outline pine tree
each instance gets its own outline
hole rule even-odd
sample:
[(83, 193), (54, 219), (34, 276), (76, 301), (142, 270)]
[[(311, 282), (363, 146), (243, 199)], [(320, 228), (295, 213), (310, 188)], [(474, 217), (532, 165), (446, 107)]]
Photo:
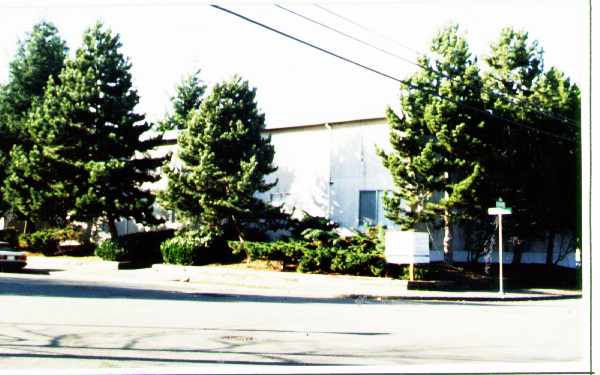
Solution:
[[(525, 125), (530, 129), (513, 127), (499, 121), (490, 125), (491, 134), (496, 140), (491, 154), (495, 156), (490, 164), (489, 185), (513, 207), (513, 213), (506, 226), (507, 234), (520, 238), (512, 262), (519, 263), (522, 251), (523, 239), (548, 238), (548, 264), (552, 258), (551, 250), (556, 233), (575, 230), (577, 213), (577, 142), (571, 142), (548, 135), (553, 134), (576, 141), (579, 133), (579, 90), (560, 72), (553, 68), (544, 73), (543, 51), (536, 41), (530, 41), (527, 33), (506, 28), (502, 30), (499, 38), (491, 47), (491, 54), (485, 60), (489, 68), (484, 78), (486, 106), (494, 113), (503, 118)], [(574, 126), (564, 123), (563, 118), (574, 120)]]
[[(538, 226), (545, 233), (547, 243), (546, 264), (551, 265), (553, 261), (555, 238), (558, 234), (572, 234), (574, 241), (570, 245), (574, 251), (577, 238), (581, 238), (579, 219), (581, 212), (579, 195), (581, 190), (580, 177), (580, 90), (562, 72), (555, 68), (551, 68), (542, 75), (533, 87), (532, 103), (544, 113), (551, 114), (550, 118), (537, 112), (530, 115), (538, 127), (561, 138), (550, 137), (543, 134), (539, 136), (535, 146), (536, 170), (532, 173), (539, 188), (530, 188), (529, 200), (534, 203), (534, 212)], [(540, 183), (544, 188), (540, 189)]]
[(401, 97), (402, 114), (398, 115), (390, 109), (387, 110), (387, 118), (391, 128), (390, 139), (393, 150), (390, 154), (379, 150), (385, 167), (390, 170), (396, 189), (391, 197), (385, 199), (386, 216), (405, 229), (416, 228), (422, 224), (429, 224), (441, 221), (444, 228), (444, 252), (447, 260), (452, 261), (452, 227), (455, 222), (467, 219), (478, 212), (483, 203), (478, 198), (477, 189), (484, 175), (481, 157), (484, 146), (483, 138), (484, 124), (482, 116), (468, 107), (482, 109), (481, 95), (482, 83), (475, 59), (471, 55), (465, 38), (459, 33), (458, 26), (452, 25), (438, 34), (433, 40), (431, 50), (433, 57), (421, 56), (418, 64), (430, 68), (411, 75), (403, 87)]
[[(18, 201), (36, 211), (30, 214), (39, 217), (47, 214), (45, 207), (54, 207), (54, 219), (85, 220), (93, 221), (100, 218), (106, 220), (113, 238), (117, 236), (115, 221), (122, 218), (132, 218), (139, 222), (153, 224), (160, 222), (152, 215), (154, 198), (150, 192), (140, 189), (143, 183), (156, 181), (158, 177), (156, 172), (164, 160), (150, 158), (145, 153), (159, 144), (159, 138), (141, 140), (141, 135), (150, 129), (150, 124), (140, 122), (145, 118), (133, 111), (140, 98), (132, 87), (129, 61), (119, 52), (121, 46), (120, 37), (98, 23), (84, 33), (84, 44), (77, 52), (74, 60), (69, 61), (60, 75), (60, 84), (49, 83), (43, 102), (30, 118), (30, 133), (36, 147), (28, 153), (20, 150), (15, 150), (15, 160), (19, 161), (12, 169), (7, 191)], [(29, 181), (19, 181), (24, 175)]]
[(158, 126), (159, 131), (173, 130), (174, 129), (180, 130), (184, 129), (194, 110), (199, 110), (206, 87), (200, 79), (200, 72), (199, 70), (184, 78), (176, 87), (176, 95), (170, 99), (173, 107), (173, 113), (168, 115)]
[(256, 221), (267, 208), (260, 200), (254, 197), (256, 192), (265, 192), (274, 185), (265, 182), (264, 177), (277, 169), (272, 165), (274, 150), (269, 138), (262, 135), (265, 126), (263, 114), (259, 112), (255, 100), (256, 90), (249, 87), (248, 82), (236, 76), (232, 80), (216, 85), (210, 94), (204, 100), (199, 111), (194, 113), (178, 140), (180, 148), (178, 156), (182, 163), (179, 169), (165, 169), (169, 179), (168, 187), (161, 199), (167, 207), (176, 209), (179, 217), (187, 221), (188, 225), (205, 227), (213, 233), (223, 234), (228, 231), (232, 231), (242, 240), (249, 224)]
[[(21, 145), (28, 148), (32, 146), (26, 127), (26, 118), (34, 102), (41, 98), (50, 77), (57, 77), (63, 67), (67, 52), (66, 43), (61, 39), (55, 26), (47, 22), (41, 22), (35, 25), (24, 41), (20, 42), (15, 56), (9, 65), (9, 78), (6, 86), (0, 86), (0, 164), (5, 167), (0, 168), (0, 187), (3, 185), (6, 175), (6, 167), (10, 161), (9, 154), (14, 145)], [(2, 212), (4, 200), (0, 189), (0, 212)], [(4, 209), (12, 205), (4, 203)]]

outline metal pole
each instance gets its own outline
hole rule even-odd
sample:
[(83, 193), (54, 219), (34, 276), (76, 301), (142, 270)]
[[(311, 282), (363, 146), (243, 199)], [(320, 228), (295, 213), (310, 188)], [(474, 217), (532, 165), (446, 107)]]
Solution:
[(503, 285), (503, 249), (502, 228), (502, 214), (499, 215), (499, 281), (500, 289), (499, 291), (502, 296), (504, 294)]

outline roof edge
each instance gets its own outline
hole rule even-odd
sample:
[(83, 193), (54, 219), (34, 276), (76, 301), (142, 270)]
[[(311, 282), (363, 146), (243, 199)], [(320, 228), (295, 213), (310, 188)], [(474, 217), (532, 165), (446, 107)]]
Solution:
[(264, 131), (269, 132), (273, 131), (290, 130), (318, 127), (325, 126), (326, 124), (331, 126), (347, 124), (357, 122), (364, 122), (368, 121), (381, 120), (386, 118), (383, 116), (379, 116), (375, 117), (363, 118), (356, 119), (337, 121), (328, 121), (316, 123), (307, 124), (299, 125), (283, 126), (269, 127), (265, 128)]

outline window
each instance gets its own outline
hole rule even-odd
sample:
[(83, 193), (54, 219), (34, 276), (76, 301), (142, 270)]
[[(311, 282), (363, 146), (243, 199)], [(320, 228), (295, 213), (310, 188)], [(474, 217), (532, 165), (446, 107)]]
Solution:
[(377, 221), (377, 191), (359, 191), (359, 225), (375, 225)]
[(359, 225), (384, 225), (388, 226), (392, 223), (387, 219), (384, 216), (383, 198), (386, 192), (381, 190), (367, 190), (359, 192)]

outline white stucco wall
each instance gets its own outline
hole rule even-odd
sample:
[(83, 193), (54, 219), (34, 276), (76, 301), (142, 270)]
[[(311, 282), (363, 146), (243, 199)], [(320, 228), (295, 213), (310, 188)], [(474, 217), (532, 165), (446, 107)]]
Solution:
[[(271, 142), (275, 148), (274, 164), (278, 167), (277, 171), (265, 179), (270, 182), (278, 180), (278, 184), (268, 192), (256, 195), (260, 198), (277, 205), (283, 204), (289, 212), (295, 209), (295, 213), (299, 218), (304, 210), (312, 215), (326, 217), (346, 228), (359, 228), (359, 191), (393, 191), (393, 182), (391, 176), (376, 153), (376, 146), (388, 151), (392, 148), (389, 142), (389, 126), (384, 118), (371, 119), (273, 129), (269, 129), (264, 133), (271, 136)], [(541, 242), (532, 245), (522, 256), (522, 263), (545, 263), (545, 243)], [(454, 259), (459, 262), (468, 260), (468, 252), (464, 245), (461, 230), (456, 227), (453, 234)], [(442, 251), (443, 230), (437, 230), (432, 233), (431, 261), (443, 260)], [(152, 157), (163, 156), (170, 152), (174, 155), (170, 163), (171, 167), (176, 167), (181, 163), (177, 156), (177, 145), (172, 142), (160, 147), (150, 153)], [(147, 229), (131, 221), (121, 221), (117, 226), (120, 234), (135, 232)], [(154, 184), (144, 184), (144, 188), (156, 191), (164, 190), (167, 186), (167, 180), (165, 176)], [(573, 252), (558, 263), (564, 266), (571, 267), (577, 266)], [(506, 245), (503, 262), (508, 263), (512, 260), (512, 253)], [(174, 141), (177, 137), (177, 132), (166, 132), (164, 139)], [(385, 218), (382, 223), (392, 229), (396, 226)], [(494, 252), (488, 262), (497, 263), (497, 252)], [(167, 222), (164, 227), (178, 227), (178, 222)], [(560, 244), (555, 244), (555, 259), (560, 252)], [(169, 217), (167, 212), (157, 207), (156, 212)]]
[[(303, 210), (311, 214), (327, 217), (344, 227), (357, 227), (359, 215), (359, 191), (364, 190), (375, 190), (388, 191), (392, 189), (392, 179), (374, 150), (377, 145), (384, 149), (389, 150), (388, 126), (384, 118), (340, 123), (335, 123), (293, 128), (268, 130), (276, 151), (274, 162), (279, 170), (269, 177), (269, 182), (278, 179), (278, 185), (260, 197), (276, 204), (283, 203), (288, 210), (295, 207), (298, 214)], [(385, 224), (392, 225), (386, 219)]]

